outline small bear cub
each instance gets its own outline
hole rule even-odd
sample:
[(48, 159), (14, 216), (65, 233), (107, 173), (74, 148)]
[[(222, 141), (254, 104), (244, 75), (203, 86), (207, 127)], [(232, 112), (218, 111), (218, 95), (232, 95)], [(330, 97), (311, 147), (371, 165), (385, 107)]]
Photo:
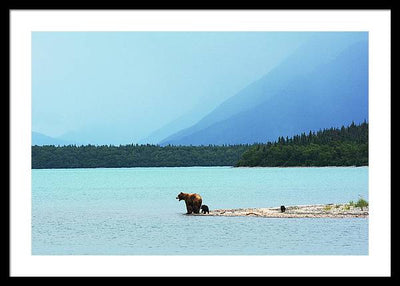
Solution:
[(201, 208), (201, 212), (204, 214), (209, 213), (209, 209), (207, 205), (202, 205)]

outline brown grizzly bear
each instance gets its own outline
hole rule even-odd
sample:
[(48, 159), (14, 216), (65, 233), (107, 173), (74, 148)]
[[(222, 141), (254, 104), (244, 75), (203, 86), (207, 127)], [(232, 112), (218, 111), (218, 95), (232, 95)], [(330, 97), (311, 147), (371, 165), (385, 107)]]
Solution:
[(197, 214), (200, 212), (200, 208), (202, 204), (202, 198), (199, 194), (193, 193), (186, 193), (180, 192), (176, 198), (177, 199), (179, 199), (179, 201), (184, 200), (186, 204), (187, 212), (187, 214), (191, 214), (193, 212)]

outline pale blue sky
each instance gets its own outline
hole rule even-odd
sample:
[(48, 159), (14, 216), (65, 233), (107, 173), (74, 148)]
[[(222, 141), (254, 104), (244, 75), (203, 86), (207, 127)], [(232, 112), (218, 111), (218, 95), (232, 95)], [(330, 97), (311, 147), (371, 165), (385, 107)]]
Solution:
[(78, 137), (83, 142), (95, 144), (122, 144), (135, 143), (157, 129), (183, 115), (191, 112), (199, 119), (223, 101), (266, 73), (284, 59), (312, 35), (312, 33), (278, 32), (33, 32), (32, 37), (32, 130), (51, 136)]

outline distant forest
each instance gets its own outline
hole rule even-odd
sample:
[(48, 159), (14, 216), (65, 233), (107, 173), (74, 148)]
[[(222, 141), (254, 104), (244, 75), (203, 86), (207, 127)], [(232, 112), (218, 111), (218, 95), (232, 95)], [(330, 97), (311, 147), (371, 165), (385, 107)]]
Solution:
[(279, 137), (277, 141), (261, 144), (190, 146), (177, 146), (141, 145), (135, 144), (115, 146), (111, 145), (96, 146), (92, 145), (78, 146), (74, 145), (62, 146), (49, 145), (45, 146), (32, 146), (32, 169), (55, 168), (107, 168), (130, 167), (176, 167), (199, 166), (234, 166), (239, 167), (246, 166), (250, 167), (259, 166), (283, 167), (287, 166), (361, 166), (368, 165), (368, 123), (365, 122), (359, 125), (353, 123), (348, 127), (324, 129), (317, 132), (302, 133), (289, 138)]
[(173, 146), (143, 145), (131, 144), (117, 146), (109, 145), (97, 146), (93, 145), (79, 146), (72, 145), (66, 146), (32, 146), (32, 169), (51, 168), (100, 168), (137, 167), (176, 167), (199, 166), (233, 166), (237, 163), (241, 156), (251, 145), (195, 146)]
[(364, 122), (359, 125), (353, 123), (347, 127), (325, 129), (315, 132), (304, 133), (289, 138), (279, 137), (276, 142), (269, 142), (265, 144), (255, 144), (245, 152), (235, 166), (247, 166), (252, 167), (256, 166), (269, 167), (302, 166), (364, 166), (368, 165), (368, 123)]

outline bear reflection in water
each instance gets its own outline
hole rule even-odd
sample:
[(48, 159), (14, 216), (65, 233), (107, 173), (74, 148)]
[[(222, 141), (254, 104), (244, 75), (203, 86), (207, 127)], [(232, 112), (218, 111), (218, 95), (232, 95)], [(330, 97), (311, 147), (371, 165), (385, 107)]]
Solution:
[(192, 212), (196, 214), (199, 214), (201, 205), (202, 205), (202, 198), (199, 194), (193, 193), (186, 193), (180, 192), (177, 197), (175, 198), (179, 200), (179, 201), (184, 200), (186, 204), (187, 214), (191, 214)]

